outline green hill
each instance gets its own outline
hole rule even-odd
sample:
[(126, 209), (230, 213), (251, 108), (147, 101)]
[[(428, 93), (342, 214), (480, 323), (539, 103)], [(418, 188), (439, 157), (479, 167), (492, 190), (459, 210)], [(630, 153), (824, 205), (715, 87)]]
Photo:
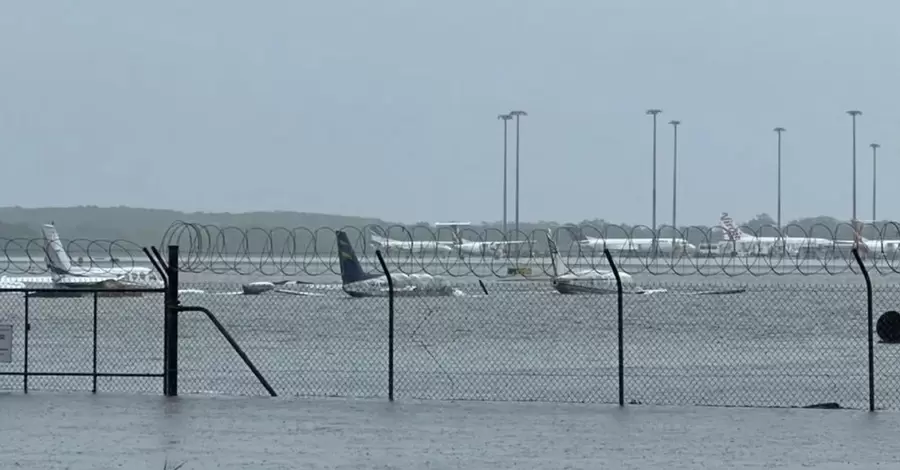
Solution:
[(259, 227), (268, 230), (278, 227), (307, 227), (314, 228), (323, 227), (338, 228), (346, 226), (364, 226), (370, 224), (386, 225), (390, 223), (376, 218), (353, 217), (315, 213), (289, 212), (285, 211), (230, 213), (195, 212), (191, 213), (172, 210), (124, 207), (73, 206), (69, 207), (44, 207), (40, 208), (0, 207), (0, 237), (6, 238), (23, 237), (40, 237), (40, 228), (42, 224), (53, 222), (64, 239), (113, 240), (127, 240), (143, 246), (157, 246), (170, 226), (177, 221), (182, 221), (226, 227), (230, 226), (245, 229)]
[(40, 236), (39, 234), (39, 230), (27, 224), (17, 223), (10, 223), (0, 218), (0, 240), (21, 239), (29, 240)]

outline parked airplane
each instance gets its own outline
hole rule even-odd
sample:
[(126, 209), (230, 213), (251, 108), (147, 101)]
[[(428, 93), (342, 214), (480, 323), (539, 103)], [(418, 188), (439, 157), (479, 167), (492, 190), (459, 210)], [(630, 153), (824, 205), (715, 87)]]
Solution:
[[(342, 283), (342, 290), (352, 297), (382, 297), (390, 295), (386, 275), (365, 273), (345, 232), (337, 231), (336, 233)], [(453, 296), (466, 295), (461, 291), (451, 286), (446, 279), (428, 274), (418, 274), (392, 273), (395, 296)]]
[(900, 250), (900, 240), (892, 239), (886, 239), (870, 240), (863, 237), (860, 232), (862, 228), (860, 224), (866, 222), (857, 220), (854, 224), (854, 240), (839, 240), (834, 243), (840, 246), (858, 246), (862, 254), (870, 253), (871, 254), (891, 254)]
[(59, 287), (130, 287), (134, 288), (143, 287), (159, 288), (165, 285), (154, 269), (147, 267), (137, 267), (123, 268), (119, 267), (103, 268), (90, 267), (86, 269), (73, 266), (72, 262), (64, 248), (55, 226), (51, 224), (44, 224), (41, 229), (46, 246), (45, 251), (48, 266), (53, 283)]
[(726, 211), (720, 215), (720, 225), (726, 234), (729, 247), (732, 251), (756, 255), (773, 253), (783, 248), (789, 253), (794, 254), (798, 253), (803, 249), (831, 247), (836, 245), (836, 241), (815, 237), (801, 237), (779, 236), (760, 237), (744, 233), (741, 229), (735, 226), (733, 220)]
[[(601, 238), (585, 236), (581, 230), (574, 227), (565, 227), (574, 236), (582, 250), (591, 250), (595, 253), (602, 253), (605, 247), (611, 252), (628, 253), (643, 253), (652, 252), (654, 238)], [(681, 238), (667, 237), (657, 237), (656, 242), (658, 252), (664, 254), (688, 253), (696, 250), (696, 246)]]
[(472, 241), (464, 239), (460, 234), (459, 226), (470, 226), (471, 222), (436, 222), (434, 225), (438, 227), (443, 226), (451, 227), (454, 239), (454, 244), (450, 246), (455, 249), (459, 254), (460, 258), (464, 258), (464, 256), (472, 256), (483, 257), (490, 256), (496, 258), (502, 258), (510, 245), (515, 245), (525, 243), (525, 241)]
[[(612, 271), (588, 269), (575, 272), (569, 269), (562, 260), (552, 236), (548, 230), (547, 237), (553, 273), (551, 280), (553, 287), (562, 294), (617, 294), (617, 286), (615, 275)], [(643, 295), (661, 293), (667, 293), (689, 295), (717, 295), (743, 293), (747, 289), (741, 288), (699, 291), (685, 291), (673, 292), (666, 289), (646, 289), (639, 286), (635, 283), (631, 275), (620, 271), (619, 275), (623, 288), (623, 294), (630, 294)]]
[[(118, 267), (103, 268), (95, 267), (85, 269), (74, 266), (61, 241), (55, 226), (51, 224), (44, 224), (42, 228), (45, 258), (50, 276), (34, 276), (6, 277), (0, 278), (0, 288), (15, 289), (38, 288), (160, 288), (165, 285), (153, 268), (143, 267), (122, 268)], [(184, 290), (192, 292), (195, 290)]]
[[(374, 227), (367, 228), (372, 246), (386, 253), (393, 251), (401, 251), (411, 253), (421, 254), (425, 253), (430, 254), (438, 254), (442, 253), (449, 254), (453, 252), (453, 242), (441, 241), (427, 241), (399, 240), (388, 238), (380, 228)], [(376, 229), (382, 233), (376, 233)]]
[[(562, 260), (555, 242), (552, 238), (551, 231), (547, 230), (547, 238), (551, 261), (552, 272), (551, 283), (556, 290), (562, 294), (577, 294), (581, 293), (602, 294), (617, 294), (617, 283), (613, 271), (590, 269), (572, 271)], [(634, 284), (632, 276), (620, 271), (620, 278), (624, 286)]]

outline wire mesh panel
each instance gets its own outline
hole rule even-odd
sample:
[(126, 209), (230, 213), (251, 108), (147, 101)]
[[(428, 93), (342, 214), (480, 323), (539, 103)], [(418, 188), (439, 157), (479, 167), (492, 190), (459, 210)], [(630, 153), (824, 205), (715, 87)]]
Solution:
[[(158, 375), (163, 372), (164, 336), (164, 322), (165, 314), (163, 293), (142, 293), (142, 296), (114, 297), (97, 296), (97, 372), (102, 375), (97, 379), (97, 391), (102, 392), (117, 392), (158, 394), (163, 392), (162, 378), (157, 377), (147, 377), (143, 375)], [(122, 376), (102, 376), (112, 374)]]
[(625, 302), (625, 348), (626, 400), (642, 403), (690, 405), (779, 406), (805, 406), (825, 402), (836, 402), (845, 407), (864, 408), (867, 404), (867, 375), (866, 298), (865, 287), (861, 284), (817, 286), (796, 284), (778, 284), (747, 286), (745, 292), (726, 295), (713, 294), (738, 287), (733, 285), (668, 284), (651, 286), (666, 291), (647, 295), (629, 295)]
[[(893, 320), (895, 312), (900, 312), (900, 285), (873, 286), (873, 320), (874, 324), (873, 338), (875, 402), (877, 408), (894, 409), (900, 409), (900, 324)], [(880, 329), (877, 323), (881, 323)]]
[(162, 340), (163, 298), (161, 292), (95, 292), (88, 290), (78, 293), (61, 289), (30, 292), (27, 297), (23, 291), (2, 293), (0, 324), (13, 323), (13, 363), (0, 363), (0, 372), (15, 375), (0, 375), (0, 387), (11, 390), (108, 391), (158, 393), (162, 390)]
[(61, 373), (66, 374), (91, 374), (93, 370), (93, 339), (94, 307), (92, 295), (75, 297), (31, 297), (29, 305), (29, 324), (28, 361), (29, 375), (28, 384), (29, 390), (51, 390), (90, 391), (94, 388), (92, 378), (88, 375), (56, 375)]
[[(0, 390), (23, 390), (24, 380), (22, 374), (25, 368), (25, 311), (26, 300), (24, 292), (6, 292), (0, 291), (0, 325), (11, 325), (12, 331), (4, 334), (11, 334), (11, 340), (10, 362), (0, 361)], [(5, 338), (0, 343), (1, 347), (9, 338)]]
[(617, 364), (616, 305), (614, 295), (563, 296), (552, 290), (548, 282), (499, 282), (486, 284), (487, 294), (483, 293), (479, 284), (459, 285), (460, 295), (447, 297), (406, 297), (396, 299), (396, 379), (398, 396), (425, 399), (460, 399), (583, 402), (615, 402), (617, 398)]
[[(387, 342), (388, 320), (386, 299), (352, 299), (339, 290), (289, 289), (294, 294), (269, 292), (261, 295), (240, 295), (241, 286), (221, 284), (195, 284), (188, 286), (205, 292), (181, 295), (181, 304), (203, 306), (212, 311), (279, 395), (366, 397), (387, 397)], [(179, 313), (179, 393), (197, 393), (266, 394), (265, 390), (212, 323), (200, 313)]]

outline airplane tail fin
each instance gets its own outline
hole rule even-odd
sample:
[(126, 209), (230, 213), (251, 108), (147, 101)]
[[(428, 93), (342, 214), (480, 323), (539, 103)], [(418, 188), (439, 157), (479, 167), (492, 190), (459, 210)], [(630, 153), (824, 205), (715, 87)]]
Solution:
[(741, 231), (735, 227), (733, 220), (728, 214), (727, 212), (723, 212), (720, 217), (720, 225), (723, 229), (731, 241), (739, 241), (741, 238)]
[(869, 251), (868, 246), (866, 242), (867, 241), (862, 235), (863, 224), (859, 221), (855, 220), (853, 221), (854, 241), (854, 246), (866, 255)]
[(569, 268), (562, 261), (555, 242), (552, 237), (552, 234), (549, 228), (546, 235), (547, 237), (549, 251), (551, 259), (551, 265), (554, 277), (558, 277), (558, 276), (569, 272)]
[(381, 227), (375, 226), (369, 226), (367, 229), (370, 241), (377, 244), (382, 245), (388, 240), (387, 235)]
[(72, 269), (72, 264), (70, 259), (64, 248), (55, 226), (51, 224), (46, 224), (42, 226), (42, 232), (45, 245), (45, 255), (49, 270), (53, 276), (57, 276), (70, 273)]
[(346, 233), (342, 231), (336, 231), (339, 258), (342, 283), (345, 284), (357, 282), (376, 277), (365, 273), (355, 254), (355, 252)]
[(467, 241), (461, 237), (461, 229), (457, 226), (453, 226), (451, 231), (454, 243), (459, 245), (464, 243)]

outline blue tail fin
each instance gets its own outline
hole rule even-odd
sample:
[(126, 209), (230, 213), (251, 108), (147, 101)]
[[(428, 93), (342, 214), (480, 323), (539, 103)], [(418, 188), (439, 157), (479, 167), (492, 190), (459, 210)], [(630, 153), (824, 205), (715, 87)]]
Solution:
[(357, 258), (347, 235), (344, 231), (336, 231), (337, 241), (342, 283), (345, 284), (357, 282), (377, 277), (377, 275), (366, 274), (363, 269)]

